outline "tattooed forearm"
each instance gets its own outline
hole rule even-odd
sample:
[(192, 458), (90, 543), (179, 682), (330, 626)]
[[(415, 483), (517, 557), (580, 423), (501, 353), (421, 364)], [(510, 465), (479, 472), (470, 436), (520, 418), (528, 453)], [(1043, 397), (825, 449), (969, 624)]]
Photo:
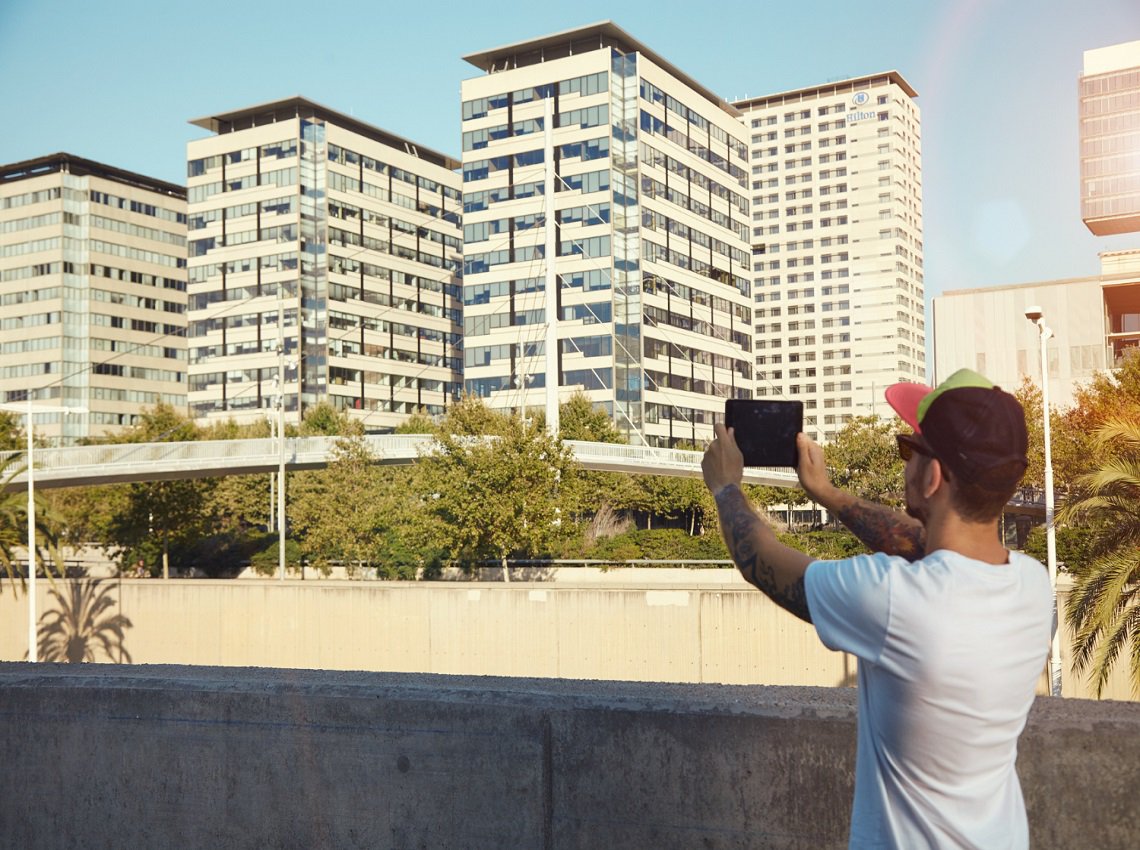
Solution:
[(811, 622), (802, 570), (796, 577), (782, 578), (770, 554), (766, 556), (764, 549), (782, 546), (771, 529), (756, 513), (738, 486), (730, 486), (721, 490), (716, 496), (722, 534), (733, 560), (746, 580), (767, 595), (781, 607), (806, 622)]
[(906, 515), (885, 506), (860, 500), (856, 500), (840, 508), (836, 513), (841, 522), (872, 551), (901, 556), (910, 560), (917, 560), (925, 555), (925, 534), (922, 524)]

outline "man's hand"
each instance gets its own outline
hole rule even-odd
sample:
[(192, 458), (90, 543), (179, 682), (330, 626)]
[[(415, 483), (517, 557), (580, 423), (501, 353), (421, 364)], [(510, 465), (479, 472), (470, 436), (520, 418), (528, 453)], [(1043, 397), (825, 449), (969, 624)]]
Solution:
[(872, 551), (901, 556), (913, 561), (923, 557), (925, 550), (925, 533), (921, 523), (894, 509), (860, 499), (834, 486), (828, 477), (822, 448), (805, 434), (801, 433), (796, 436), (799, 459), (797, 473), (801, 486), (810, 498), (833, 514)]
[(705, 483), (714, 497), (727, 486), (732, 484), (741, 485), (743, 476), (743, 456), (734, 439), (733, 429), (728, 429), (722, 424), (715, 424), (714, 429), (714, 439), (706, 451), (702, 459), (702, 470)]
[(830, 509), (830, 502), (835, 489), (829, 480), (822, 447), (804, 433), (799, 433), (796, 438), (799, 459), (797, 473), (801, 487), (812, 500)]

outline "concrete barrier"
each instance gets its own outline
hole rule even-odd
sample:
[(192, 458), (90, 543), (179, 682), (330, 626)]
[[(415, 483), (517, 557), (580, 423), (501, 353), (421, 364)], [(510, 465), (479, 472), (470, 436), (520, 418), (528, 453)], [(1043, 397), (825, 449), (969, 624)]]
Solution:
[[(6, 847), (353, 848), (655, 848), (824, 848), (845, 846), (851, 797), (855, 740), (855, 695), (851, 689), (694, 685), (235, 668), (2, 664), (0, 668), (0, 840)], [(1132, 848), (1138, 839), (1136, 787), (1140, 787), (1140, 704), (1039, 698), (1021, 742), (1019, 765), (1035, 848)]]
[[(38, 583), (37, 630), (40, 661), (81, 660), (116, 663), (241, 666), (694, 683), (829, 686), (854, 684), (854, 657), (826, 650), (810, 626), (792, 617), (746, 583), (735, 570), (573, 570), (544, 582), (429, 582), (225, 580), (81, 580)], [(0, 661), (19, 661), (28, 658), (28, 602), (22, 594), (0, 591)], [(1086, 677), (1074, 674), (1070, 660), (1071, 635), (1062, 640), (1063, 694), (1074, 697), (1093, 696)], [(1102, 696), (1111, 699), (1133, 698), (1126, 657), (1115, 668)], [(1050, 692), (1044, 670), (1038, 693)]]

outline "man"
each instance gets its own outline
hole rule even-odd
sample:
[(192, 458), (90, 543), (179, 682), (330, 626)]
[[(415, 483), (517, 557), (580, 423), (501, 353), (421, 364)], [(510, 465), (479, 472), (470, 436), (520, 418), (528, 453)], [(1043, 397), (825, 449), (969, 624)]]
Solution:
[(807, 493), (837, 516), (878, 554), (821, 562), (783, 545), (741, 492), (742, 458), (731, 431), (720, 425), (702, 463), (705, 482), (716, 499), (724, 540), (744, 577), (791, 613), (812, 624), (828, 648), (858, 656), (858, 742), (850, 847), (1028, 847), (1028, 825), (1015, 767), (1017, 738), (1023, 729), (1048, 652), (1053, 618), (1052, 595), (1047, 572), (1038, 561), (1005, 549), (998, 535), (999, 517), (1026, 469), (1027, 438), (1023, 411), (1018, 401), (975, 372), (961, 369), (936, 388), (906, 383), (889, 387), (886, 399), (915, 433), (896, 437), (905, 469), (907, 517), (837, 490), (828, 480), (820, 447), (801, 433), (797, 438), (800, 482)]

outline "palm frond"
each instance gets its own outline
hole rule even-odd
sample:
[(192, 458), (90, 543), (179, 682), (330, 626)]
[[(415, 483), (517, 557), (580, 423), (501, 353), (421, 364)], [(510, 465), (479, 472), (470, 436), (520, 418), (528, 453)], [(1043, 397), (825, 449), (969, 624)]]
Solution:
[(1096, 492), (1118, 488), (1133, 490), (1140, 487), (1140, 460), (1122, 457), (1116, 457), (1105, 460), (1097, 469), (1076, 477), (1073, 484), (1080, 490), (1088, 490)]
[(1140, 422), (1124, 418), (1110, 418), (1094, 433), (1094, 441), (1099, 448), (1118, 442), (1123, 443), (1123, 449), (1125, 453), (1133, 453), (1140, 452)]
[[(1136, 657), (1140, 649), (1140, 550), (1132, 549), (1114, 551), (1094, 561), (1087, 570), (1077, 576), (1066, 609), (1066, 618), (1074, 632), (1073, 670), (1078, 673), (1089, 671), (1099, 698), (1121, 650), (1131, 644), (1132, 668), (1137, 669)], [(1134, 677), (1133, 686), (1140, 687), (1140, 680)]]

